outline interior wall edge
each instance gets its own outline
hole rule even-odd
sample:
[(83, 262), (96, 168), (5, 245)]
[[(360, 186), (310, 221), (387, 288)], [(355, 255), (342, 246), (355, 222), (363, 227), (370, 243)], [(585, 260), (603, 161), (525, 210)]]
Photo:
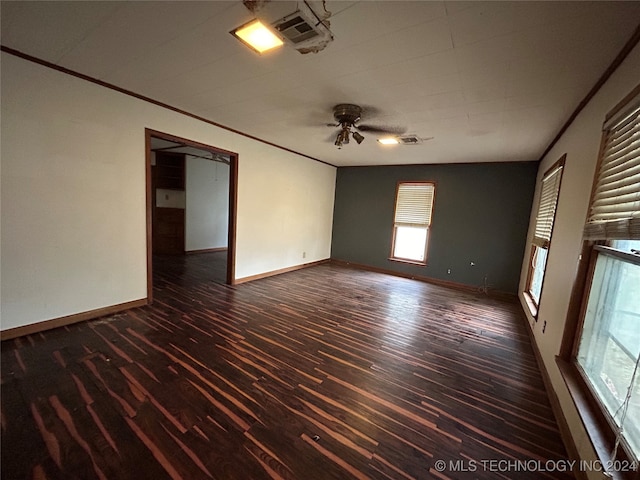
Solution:
[(640, 24), (631, 36), (608, 67), (598, 79), (591, 89), (576, 107), (572, 113), (546, 148), (540, 157), (538, 161), (542, 162), (546, 156), (553, 148), (572, 124), (584, 108), (595, 96), (605, 84), (611, 76), (623, 62), (640, 41)]
[(471, 293), (484, 294), (489, 297), (514, 303), (517, 302), (517, 296), (513, 293), (494, 290), (484, 292), (479, 290), (478, 286), (443, 280), (431, 277), (416, 275), (399, 271), (382, 268), (335, 258), (331, 258), (331, 263), (337, 265), (354, 268), (362, 270), (391, 275), (393, 276), (415, 280), (435, 285)]
[(216, 247), (214, 248), (197, 249), (191, 250), (185, 250), (185, 254), (188, 255), (206, 253), (208, 253), (226, 251), (228, 250), (228, 247)]
[(235, 279), (234, 285), (236, 285), (277, 275), (303, 269), (328, 263), (331, 262), (329, 258), (324, 259), (283, 268), (249, 276), (238, 278)]
[[(531, 344), (535, 359), (543, 381), (549, 402), (559, 429), (560, 435), (571, 461), (579, 462), (581, 458), (574, 438), (555, 390), (550, 376), (545, 364), (541, 353), (535, 340), (533, 332), (526, 313), (527, 307), (520, 302), (520, 313)], [(587, 480), (588, 478), (586, 471), (576, 468), (573, 472), (578, 480)]]
[(127, 310), (143, 306), (149, 303), (146, 297), (141, 299), (104, 307), (88, 311), (33, 323), (27, 325), (11, 328), (4, 330), (0, 330), (0, 340), (3, 341), (65, 326), (94, 319), (101, 317), (118, 313)]

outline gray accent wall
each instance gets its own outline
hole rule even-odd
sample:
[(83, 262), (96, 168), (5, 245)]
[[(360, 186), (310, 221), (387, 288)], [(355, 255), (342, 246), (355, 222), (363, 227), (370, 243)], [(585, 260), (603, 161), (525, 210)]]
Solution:
[[(538, 167), (538, 162), (422, 165), (368, 167), (340, 167), (337, 172), (332, 244), (332, 259), (340, 260), (422, 277), (427, 277), (472, 286), (483, 287), (486, 283), (491, 290), (515, 294), (517, 293)], [(426, 266), (413, 265), (390, 260), (396, 186), (398, 181), (430, 181), (436, 184), (435, 197)]]

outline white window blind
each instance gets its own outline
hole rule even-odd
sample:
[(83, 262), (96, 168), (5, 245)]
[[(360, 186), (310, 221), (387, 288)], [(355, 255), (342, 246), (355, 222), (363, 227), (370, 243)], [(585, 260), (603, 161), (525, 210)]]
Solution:
[(431, 222), (432, 209), (434, 192), (434, 185), (427, 183), (402, 183), (398, 185), (394, 223), (406, 226), (429, 226)]
[(550, 243), (556, 211), (559, 192), (563, 168), (563, 163), (560, 163), (545, 174), (542, 183), (540, 199), (536, 219), (533, 243), (543, 248), (548, 248)]
[(640, 239), (640, 102), (636, 99), (635, 106), (607, 129), (589, 212), (584, 234), (586, 239), (595, 240), (626, 239)]

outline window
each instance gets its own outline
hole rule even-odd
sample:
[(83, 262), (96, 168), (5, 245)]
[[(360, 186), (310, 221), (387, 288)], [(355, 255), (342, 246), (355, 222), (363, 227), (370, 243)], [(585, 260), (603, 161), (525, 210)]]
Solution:
[(561, 181), (565, 160), (565, 155), (543, 175), (541, 192), (536, 217), (533, 241), (525, 291), (525, 297), (533, 315), (536, 317), (541, 295), (546, 264), (554, 223)]
[(392, 249), (391, 259), (411, 263), (426, 264), (426, 256), (435, 190), (434, 184), (427, 182), (399, 182), (397, 189), (395, 206)]
[[(596, 247), (597, 254), (584, 319), (583, 329), (578, 348), (576, 360), (594, 393), (600, 401), (616, 428), (624, 427), (623, 434), (625, 439), (636, 458), (640, 457), (640, 377), (636, 369), (640, 353), (640, 258), (625, 258), (621, 250), (604, 247)], [(636, 241), (635, 249), (640, 249), (640, 241)], [(623, 242), (631, 247), (632, 242)]]
[(577, 376), (578, 396), (584, 395), (591, 407), (577, 406), (581, 412), (591, 410), (604, 428), (603, 437), (607, 439), (608, 455), (635, 460), (640, 459), (640, 98), (636, 95), (630, 109), (618, 108), (619, 113), (605, 124), (602, 144), (584, 236), (583, 256), (589, 258), (589, 266), (584, 277), (577, 325), (574, 329), (571, 354), (568, 359)]

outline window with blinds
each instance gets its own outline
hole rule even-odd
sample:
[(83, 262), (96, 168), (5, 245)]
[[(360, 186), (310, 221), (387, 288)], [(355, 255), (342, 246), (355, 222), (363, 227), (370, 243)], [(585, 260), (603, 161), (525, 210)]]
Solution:
[(613, 121), (609, 126), (605, 125), (601, 157), (596, 175), (592, 199), (584, 233), (585, 239), (590, 240), (640, 239), (640, 100), (636, 99), (635, 106)]
[(435, 190), (434, 184), (429, 182), (400, 182), (397, 188), (394, 217), (394, 222), (391, 259), (415, 263), (425, 264), (429, 232), (431, 221)]
[(640, 95), (636, 94), (626, 107), (616, 107), (616, 113), (604, 123), (600, 154), (594, 180), (591, 199), (584, 230), (584, 251), (589, 262), (589, 269), (583, 277), (581, 314), (574, 335), (571, 362), (579, 375), (582, 392), (598, 406), (597, 414), (605, 420), (600, 424), (611, 426), (606, 436), (610, 439), (609, 458), (627, 458), (634, 461), (640, 460), (640, 391), (637, 387), (640, 373), (640, 304), (638, 293), (640, 282)]
[(562, 173), (564, 166), (564, 157), (548, 171), (543, 178), (540, 199), (536, 219), (533, 242), (540, 247), (548, 248), (551, 238), (556, 211)]
[(533, 243), (531, 247), (531, 254), (525, 290), (525, 296), (531, 312), (536, 318), (542, 291), (544, 277), (557, 206), (563, 170), (566, 156), (564, 156), (545, 172), (542, 180), (540, 197), (536, 214)]

